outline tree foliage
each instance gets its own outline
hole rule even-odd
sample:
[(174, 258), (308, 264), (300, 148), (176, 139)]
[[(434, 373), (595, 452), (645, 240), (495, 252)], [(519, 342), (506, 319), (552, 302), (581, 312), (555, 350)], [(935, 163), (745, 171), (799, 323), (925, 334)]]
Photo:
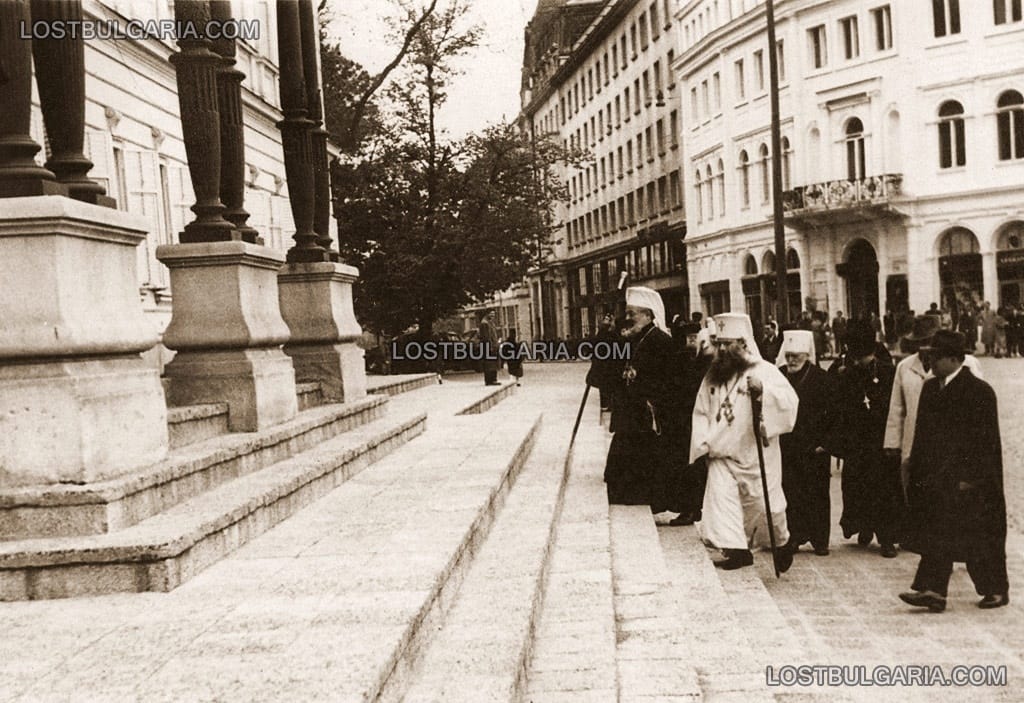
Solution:
[[(393, 335), (416, 323), (423, 330), (472, 301), (481, 300), (521, 280), (527, 269), (545, 255), (553, 243), (550, 214), (556, 201), (566, 198), (565, 186), (555, 173), (559, 163), (579, 160), (580, 154), (566, 152), (560, 143), (548, 138), (531, 139), (509, 123), (495, 125), (455, 142), (438, 127), (438, 113), (444, 105), (457, 60), (476, 46), (480, 30), (465, 23), (466, 5), (456, 0), (426, 17), (410, 43), (406, 64), (386, 92), (393, 109), (380, 123), (373, 149), (364, 149), (358, 157), (335, 161), (331, 167), (341, 257), (361, 270), (355, 293), (356, 313), (364, 327)], [(405, 26), (421, 14), (407, 7)]]

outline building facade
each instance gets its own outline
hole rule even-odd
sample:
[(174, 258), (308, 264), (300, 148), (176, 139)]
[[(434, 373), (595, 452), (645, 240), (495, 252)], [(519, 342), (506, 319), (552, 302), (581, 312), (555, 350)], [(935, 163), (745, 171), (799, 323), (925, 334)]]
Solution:
[[(1024, 30), (1020, 2), (998, 0), (969, 6), (949, 0), (817, 0), (776, 0), (782, 158), (790, 314), (809, 308), (858, 317), (912, 309), (922, 313), (934, 301), (957, 313), (971, 303), (1020, 304), (1024, 274)], [(707, 313), (746, 311), (759, 321), (777, 312), (771, 200), (771, 150), (765, 3), (754, 0), (695, 0), (682, 5), (675, 16), (681, 50), (672, 67), (682, 95), (684, 162), (688, 179), (688, 249), (691, 295)]]
[(673, 0), (615, 0), (584, 2), (551, 0), (541, 3), (526, 30), (521, 120), (532, 135), (555, 135), (565, 146), (589, 152), (589, 161), (563, 171), (570, 197), (552, 213), (557, 232), (553, 256), (528, 274), (534, 331), (547, 338), (580, 338), (591, 334), (603, 312), (621, 312), (623, 302), (617, 286), (624, 273), (630, 284), (644, 284), (660, 291), (669, 317), (689, 312), (685, 238), (686, 234), (680, 153), (681, 114), (677, 86), (670, 69), (678, 51)]
[[(168, 59), (178, 48), (172, 38), (153, 37), (144, 39), (90, 40), (85, 43), (86, 87), (86, 155), (95, 163), (89, 176), (104, 185), (120, 209), (145, 216), (150, 223), (148, 239), (137, 247), (140, 295), (149, 320), (161, 333), (171, 318), (171, 295), (168, 269), (155, 258), (158, 245), (176, 243), (185, 224), (194, 219), (189, 209), (195, 201), (186, 161), (174, 68)], [(250, 214), (249, 224), (259, 231), (266, 245), (284, 252), (292, 245), (290, 238), (295, 230), (287, 194), (281, 136), (276, 124), (282, 117), (279, 100), (276, 17), (269, 0), (247, 0), (233, 3), (235, 19), (248, 21), (259, 33), (237, 42), (237, 66), (246, 76), (242, 84), (247, 172), (245, 206)], [(174, 18), (171, 0), (85, 0), (83, 10), (85, 18), (117, 22), (123, 27), (128, 20), (168, 20)], [(33, 139), (45, 145), (43, 122), (36, 99), (33, 117)]]

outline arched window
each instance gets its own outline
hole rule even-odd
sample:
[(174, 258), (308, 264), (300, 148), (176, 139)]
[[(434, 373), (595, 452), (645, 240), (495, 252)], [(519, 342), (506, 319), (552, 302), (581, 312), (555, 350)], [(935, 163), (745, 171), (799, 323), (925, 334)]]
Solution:
[(782, 157), (782, 186), (783, 190), (791, 190), (791, 173), (792, 151), (789, 138), (784, 136), (781, 141)]
[(775, 254), (771, 251), (767, 251), (762, 258), (762, 264), (761, 268), (763, 273), (775, 273), (776, 269), (776, 259)]
[(977, 254), (980, 250), (978, 240), (972, 231), (963, 227), (954, 227), (944, 233), (940, 240), (939, 247), (939, 257), (967, 254)]
[(957, 166), (964, 166), (966, 162), (965, 147), (965, 135), (964, 110), (962, 104), (956, 101), (946, 101), (940, 106), (938, 114), (940, 120), (938, 126), (940, 167), (945, 169)]
[(1020, 159), (1024, 157), (1024, 96), (1017, 90), (1008, 90), (1000, 95), (997, 104), (997, 123), (999, 154), (1000, 160)]
[(709, 164), (706, 168), (706, 178), (707, 198), (706, 209), (709, 220), (714, 218), (714, 178), (711, 165)]
[(698, 168), (695, 173), (694, 181), (696, 193), (696, 201), (698, 210), (697, 215), (698, 222), (703, 221), (703, 188), (701, 170)]
[(721, 158), (717, 160), (717, 171), (716, 178), (718, 182), (717, 187), (719, 214), (719, 216), (724, 216), (726, 205), (724, 175), (724, 164)]
[(800, 259), (795, 249), (791, 248), (787, 250), (786, 257), (786, 265), (787, 271), (799, 270), (800, 266)]
[(768, 203), (770, 199), (771, 189), (771, 179), (769, 153), (768, 147), (762, 143), (759, 149), (761, 177), (762, 203)]
[(756, 260), (752, 254), (748, 254), (745, 259), (744, 268), (744, 275), (758, 275), (758, 269)]
[(1017, 221), (1005, 226), (999, 236), (998, 245), (998, 250), (1008, 250), (1024, 248), (1024, 222)]
[(739, 155), (739, 163), (741, 187), (741, 199), (742, 207), (746, 208), (750, 206), (750, 161), (746, 151), (742, 150)]
[(865, 141), (863, 124), (859, 118), (854, 117), (847, 122), (845, 133), (847, 169), (847, 179), (853, 181), (863, 179), (866, 174)]

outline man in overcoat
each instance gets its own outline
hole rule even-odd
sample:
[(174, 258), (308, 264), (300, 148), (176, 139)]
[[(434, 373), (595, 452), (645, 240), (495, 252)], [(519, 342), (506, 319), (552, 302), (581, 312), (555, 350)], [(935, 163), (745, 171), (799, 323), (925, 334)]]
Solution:
[(829, 555), (831, 458), (827, 448), (835, 419), (833, 378), (817, 365), (815, 344), (812, 333), (802, 330), (785, 330), (777, 362), (782, 373), (793, 387), (799, 399), (797, 419), (792, 432), (779, 437), (782, 456), (782, 484), (787, 504), (786, 512), (790, 538), (787, 548), (795, 553), (805, 542), (810, 542), (818, 556)]
[(485, 310), (482, 314), (478, 332), (483, 351), (483, 368), (485, 385), (499, 385), (497, 378), (499, 366), (498, 336), (493, 324), (494, 310)]
[(997, 608), (1009, 603), (1005, 551), (1007, 527), (1003, 482), (1001, 445), (995, 391), (985, 382), (975, 377), (963, 364), (966, 339), (962, 333), (939, 329), (929, 348), (935, 378), (926, 381), (922, 389), (910, 462), (910, 529), (921, 558), (911, 591), (900, 594), (902, 601), (937, 612), (945, 610), (948, 585), (954, 562), (964, 561), (979, 595), (984, 596), (978, 604), (980, 608)]
[(614, 434), (609, 450), (604, 475), (610, 504), (650, 505), (654, 513), (672, 509), (668, 478), (674, 467), (670, 439), (680, 433), (677, 405), (679, 400), (677, 379), (678, 359), (672, 339), (665, 329), (664, 305), (659, 293), (647, 287), (631, 287), (626, 290), (626, 336), (629, 346), (629, 358), (622, 371), (616, 387), (612, 389), (612, 412), (610, 429)]

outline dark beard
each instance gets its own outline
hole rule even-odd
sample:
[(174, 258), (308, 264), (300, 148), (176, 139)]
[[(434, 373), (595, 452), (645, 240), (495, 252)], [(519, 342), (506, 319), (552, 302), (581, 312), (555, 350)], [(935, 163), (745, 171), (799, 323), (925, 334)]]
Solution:
[(736, 376), (746, 371), (754, 365), (744, 354), (729, 351), (718, 353), (712, 361), (707, 373), (709, 381), (714, 385), (724, 385)]

